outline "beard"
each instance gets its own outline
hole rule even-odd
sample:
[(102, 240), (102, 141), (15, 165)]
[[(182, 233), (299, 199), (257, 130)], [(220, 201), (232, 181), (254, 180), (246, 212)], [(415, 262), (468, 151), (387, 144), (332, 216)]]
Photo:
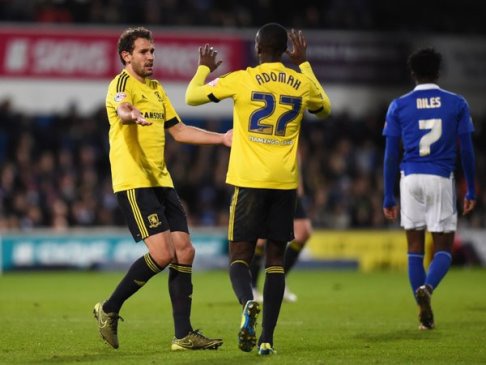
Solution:
[(137, 65), (137, 67), (133, 67), (134, 70), (139, 76), (144, 78), (149, 77), (153, 75), (153, 64), (150, 69), (146, 68), (150, 66), (144, 65)]

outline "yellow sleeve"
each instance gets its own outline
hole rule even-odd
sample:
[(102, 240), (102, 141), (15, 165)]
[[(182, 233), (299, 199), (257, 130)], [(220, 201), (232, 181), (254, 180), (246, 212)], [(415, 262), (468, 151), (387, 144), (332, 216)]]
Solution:
[(319, 118), (325, 118), (329, 116), (331, 112), (331, 105), (330, 100), (328, 96), (320, 83), (317, 79), (315, 75), (309, 62), (306, 61), (299, 65), (300, 71), (310, 79), (315, 87), (313, 88), (310, 100), (309, 107), (309, 111), (314, 114)]
[(186, 104), (195, 106), (207, 103), (211, 101), (208, 97), (205, 88), (205, 81), (207, 77), (210, 73), (210, 69), (206, 66), (200, 65), (197, 70), (195, 74), (189, 84), (186, 90), (185, 98)]

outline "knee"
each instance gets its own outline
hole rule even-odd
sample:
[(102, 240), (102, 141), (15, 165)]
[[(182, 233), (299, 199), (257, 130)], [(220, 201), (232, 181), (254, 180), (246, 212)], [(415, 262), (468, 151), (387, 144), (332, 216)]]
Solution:
[(298, 223), (294, 223), (294, 233), (295, 237), (294, 242), (296, 242), (301, 245), (302, 248), (308, 240), (312, 234), (312, 226), (309, 220), (300, 221), (299, 219)]
[(195, 255), (195, 249), (193, 245), (189, 241), (181, 247), (177, 249), (176, 254), (176, 256), (177, 262), (181, 263), (190, 264), (193, 262)]
[(301, 248), (303, 248), (310, 237), (311, 236), (311, 232), (305, 231), (306, 232), (302, 232), (299, 234), (295, 233), (295, 238), (293, 242)]
[(249, 265), (251, 262), (255, 253), (256, 241), (251, 242), (230, 242), (229, 247), (229, 256), (230, 262), (239, 261), (243, 261)]
[(174, 259), (174, 253), (172, 252), (161, 250), (149, 250), (150, 255), (157, 265), (161, 268), (163, 268), (170, 264)]

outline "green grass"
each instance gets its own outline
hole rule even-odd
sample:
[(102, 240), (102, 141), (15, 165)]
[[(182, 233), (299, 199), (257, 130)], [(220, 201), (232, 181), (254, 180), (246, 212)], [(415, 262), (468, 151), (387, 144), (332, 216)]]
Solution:
[(239, 326), (240, 307), (235, 301), (227, 273), (222, 271), (195, 272), (192, 321), (195, 328), (201, 328), (208, 336), (222, 336), (226, 342), (218, 351), (170, 352), (169, 348), (173, 332), (173, 327), (165, 273), (154, 278), (138, 293), (126, 302), (121, 314), (126, 320), (119, 325), (120, 350), (113, 350), (99, 338), (95, 321), (91, 313), (94, 303), (109, 296), (123, 273), (87, 272), (48, 272), (8, 273), (0, 277), (0, 364), (195, 364), (199, 365), (242, 364), (418, 364), (486, 364), (486, 270), (452, 270), (434, 295), (433, 302), (437, 328), (427, 332), (418, 331), (417, 310), (404, 272), (376, 272), (368, 274), (348, 271), (295, 271), (289, 278), (290, 287), (299, 295), (299, 302), (292, 304), (284, 302), (275, 336), (277, 355), (269, 358), (260, 358), (256, 352), (244, 353), (237, 348), (236, 334)]

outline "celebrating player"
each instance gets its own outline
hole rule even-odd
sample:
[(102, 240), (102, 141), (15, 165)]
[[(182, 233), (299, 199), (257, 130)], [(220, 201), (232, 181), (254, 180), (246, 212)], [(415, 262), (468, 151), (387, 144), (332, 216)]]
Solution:
[[(323, 119), (330, 114), (330, 101), (314, 74), (306, 56), (307, 44), (302, 32), (293, 30), (289, 34), (284, 27), (275, 23), (269, 23), (260, 28), (256, 34), (255, 49), (259, 62), (259, 66), (233, 72), (205, 84), (207, 76), (223, 62), (215, 60), (218, 52), (207, 44), (199, 49), (199, 66), (186, 91), (186, 102), (190, 105), (198, 105), (231, 97), (234, 103), (233, 129), (234, 133), (226, 182), (235, 188), (230, 208), (229, 237), (230, 277), (235, 294), (243, 308), (241, 325), (239, 333), (239, 346), (241, 350), (250, 352), (256, 344), (255, 324), (260, 304), (253, 299), (249, 266), (254, 254), (257, 238), (267, 239), (265, 268), (266, 274), (263, 292), (263, 315), (262, 332), (258, 340), (259, 354), (269, 355), (274, 353), (273, 342), (274, 333), (281, 306), (285, 286), (284, 265), (284, 255), (287, 242), (294, 238), (293, 224), (298, 182), (297, 155), (299, 133), (303, 115), (306, 109)], [(281, 56), (286, 52), (294, 64), (299, 65), (300, 73), (283, 65)], [(293, 44), (292, 50), (287, 50), (288, 37)]]
[[(455, 168), (456, 154), (456, 143), (460, 142), (461, 160), (467, 184), (467, 190), (463, 205), (463, 214), (469, 214), (475, 206), (475, 162), (471, 134), (474, 130), (467, 102), (463, 97), (442, 89), (437, 84), (441, 62), (441, 54), (427, 47), (412, 54), (408, 61), (412, 77), (416, 84), (415, 90), (392, 101), (387, 112), (383, 134), (386, 138), (386, 146), (384, 160), (384, 198), (383, 209), (385, 217), (392, 220), (397, 218), (398, 210), (394, 197), (394, 187), (399, 168), (401, 172), (400, 186), (401, 224), (405, 229), (408, 245), (408, 266), (409, 278), (419, 309), (419, 328), (423, 330), (433, 329), (435, 324), (431, 303), (431, 295), (448, 271), (452, 260), (451, 251), (457, 224), (455, 184), (453, 172)], [(425, 229), (432, 233), (435, 252), (427, 273), (424, 268)], [(403, 146), (403, 157), (399, 165), (399, 149), (400, 139)]]
[(192, 283), (192, 265), (195, 253), (188, 232), (187, 218), (164, 161), (165, 129), (179, 142), (197, 144), (218, 144), (231, 145), (231, 131), (224, 134), (214, 133), (185, 125), (180, 119), (160, 83), (152, 79), (154, 58), (154, 44), (150, 30), (141, 27), (127, 29), (120, 37), (118, 44), (118, 54), (125, 69), (110, 82), (106, 100), (106, 105), (110, 126), (109, 138), (110, 144), (110, 160), (114, 191), (135, 241), (143, 240), (149, 252), (135, 261), (108, 300), (95, 304), (94, 314), (98, 321), (100, 334), (114, 349), (119, 347), (117, 331), (120, 309), (125, 301), (142, 287), (150, 279), (169, 265), (169, 292), (172, 304), (175, 333), (171, 346), (172, 350), (216, 349), (224, 342), (220, 339), (211, 339), (203, 336), (201, 332), (192, 328), (190, 318), (193, 288)]

